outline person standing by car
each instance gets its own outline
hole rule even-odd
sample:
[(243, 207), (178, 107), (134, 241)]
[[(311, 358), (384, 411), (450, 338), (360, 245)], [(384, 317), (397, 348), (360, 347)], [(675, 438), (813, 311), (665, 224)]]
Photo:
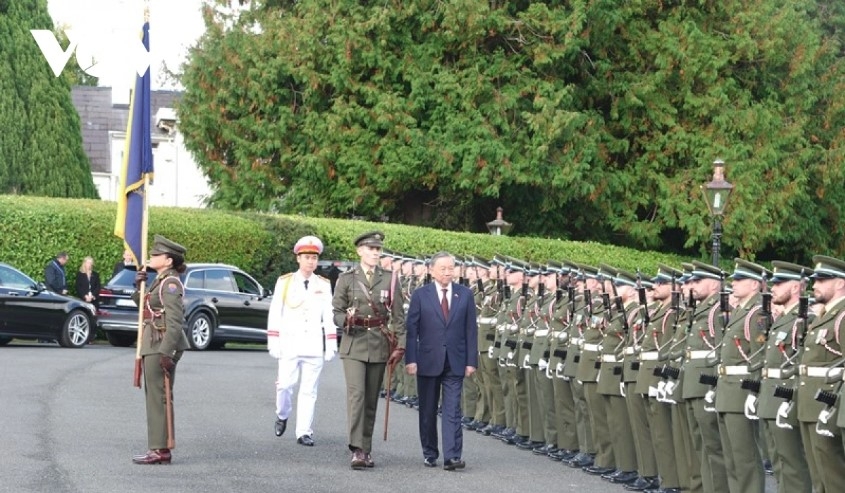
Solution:
[[(99, 294), (101, 287), (101, 283), (99, 273), (94, 270), (94, 259), (90, 256), (84, 257), (84, 259), (76, 275), (75, 284), (75, 292), (77, 297), (85, 301), (94, 305), (95, 311), (99, 310)], [(96, 331), (92, 329), (89, 338), (89, 342), (93, 341), (96, 335)]]
[(385, 235), (377, 230), (360, 235), (354, 242), (361, 262), (338, 277), (332, 304), (335, 324), (343, 329), (340, 351), (347, 388), (348, 449), (352, 452), (351, 467), (356, 470), (375, 465), (371, 455), (373, 433), (380, 390), (382, 385), (386, 364), (393, 368), (404, 356), (405, 339), (404, 300), (397, 272), (383, 270), (379, 265), (379, 259)]
[(128, 267), (134, 267), (133, 255), (132, 250), (126, 249), (123, 254), (122, 260), (118, 261), (115, 265), (113, 269), (112, 277), (116, 276), (120, 272)]
[(280, 437), (284, 434), (292, 408), (293, 391), (299, 379), (296, 426), (297, 444), (313, 447), (313, 419), (318, 390), (318, 384), (324, 361), (331, 361), (337, 353), (337, 329), (333, 320), (331, 283), (326, 279), (314, 274), (323, 248), (322, 240), (314, 236), (305, 236), (297, 241), (293, 249), (299, 268), (296, 272), (286, 274), (278, 278), (268, 314), (267, 332), (268, 350), (271, 356), (279, 360), (276, 387), (276, 409), (275, 436)]
[[(190, 347), (183, 328), (183, 298), (184, 288), (178, 275), (186, 270), (184, 259), (186, 248), (160, 235), (155, 235), (154, 243), (150, 253), (149, 266), (158, 274), (146, 293), (142, 305), (138, 291), (132, 297), (143, 308), (144, 322), (140, 353), (143, 359), (143, 364), (149, 449), (146, 453), (132, 457), (135, 464), (169, 464), (172, 458), (170, 442), (175, 442), (175, 436), (168, 437), (168, 418), (173, 419), (172, 408), (168, 413), (165, 390), (166, 382), (172, 395), (176, 366), (186, 348)], [(136, 286), (146, 280), (147, 274), (144, 268), (136, 273)]]
[(68, 254), (63, 251), (57, 254), (55, 258), (48, 262), (45, 268), (45, 284), (50, 291), (65, 295), (68, 293), (66, 279), (65, 266), (68, 261)]

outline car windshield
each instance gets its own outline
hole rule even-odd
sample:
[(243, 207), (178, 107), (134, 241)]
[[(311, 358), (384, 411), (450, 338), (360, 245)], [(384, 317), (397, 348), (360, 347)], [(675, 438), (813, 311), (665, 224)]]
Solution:
[[(118, 288), (123, 289), (134, 288), (134, 284), (136, 272), (134, 266), (120, 271), (107, 283), (107, 286), (113, 289)], [(147, 269), (147, 285), (152, 284), (155, 279), (157, 274), (154, 270)]]
[(0, 266), (0, 284), (8, 288), (31, 289), (37, 284), (30, 278), (17, 270), (4, 266)]

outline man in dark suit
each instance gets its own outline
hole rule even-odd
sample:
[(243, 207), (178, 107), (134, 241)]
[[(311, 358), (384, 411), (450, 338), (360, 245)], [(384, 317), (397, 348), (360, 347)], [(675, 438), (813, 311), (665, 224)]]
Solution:
[(407, 335), (405, 359), (408, 374), (417, 376), (419, 407), (419, 430), (425, 466), (436, 467), (436, 460), (439, 455), (437, 435), (437, 410), (442, 388), (442, 430), (444, 469), (453, 470), (465, 468), (465, 463), (462, 459), (462, 432), (460, 407), (463, 379), (473, 374), (478, 365), (476, 308), (471, 290), (452, 281), (455, 261), (449, 253), (439, 252), (432, 257), (430, 271), (435, 282), (427, 284), (413, 292), (409, 306), (406, 324)]

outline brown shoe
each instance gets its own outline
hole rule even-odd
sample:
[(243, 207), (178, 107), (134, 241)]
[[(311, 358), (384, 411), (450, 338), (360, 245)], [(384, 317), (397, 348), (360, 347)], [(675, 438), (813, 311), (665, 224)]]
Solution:
[(369, 468), (373, 468), (375, 465), (370, 453), (365, 451), (364, 456), (364, 462), (366, 467)]
[(351, 465), (352, 469), (358, 470), (366, 467), (365, 453), (360, 449), (355, 449), (352, 454)]
[(153, 464), (170, 464), (172, 457), (169, 449), (152, 449), (141, 455), (134, 455), (132, 461), (136, 464), (148, 465)]

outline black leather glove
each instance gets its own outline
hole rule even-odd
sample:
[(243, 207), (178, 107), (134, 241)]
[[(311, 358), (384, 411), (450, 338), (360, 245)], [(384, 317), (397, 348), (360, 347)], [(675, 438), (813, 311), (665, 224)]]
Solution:
[(175, 369), (176, 363), (171, 356), (164, 355), (160, 355), (160, 366), (164, 372), (169, 374)]
[(135, 285), (136, 289), (140, 288), (140, 284), (143, 282), (146, 282), (147, 278), (147, 274), (146, 270), (142, 268), (142, 269), (136, 272), (135, 279)]
[(391, 368), (395, 367), (402, 359), (405, 353), (405, 348), (396, 348), (391, 354), (387, 362), (387, 364), (391, 366)]

